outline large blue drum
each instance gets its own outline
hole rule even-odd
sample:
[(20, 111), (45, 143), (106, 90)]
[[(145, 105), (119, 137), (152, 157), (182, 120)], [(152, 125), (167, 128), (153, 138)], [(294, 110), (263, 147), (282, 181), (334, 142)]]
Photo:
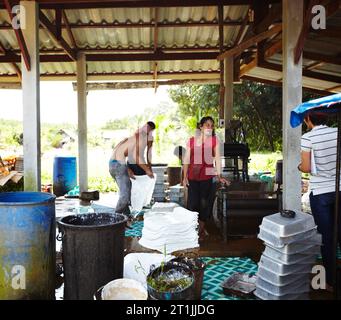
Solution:
[(77, 164), (76, 157), (68, 156), (59, 156), (54, 158), (53, 173), (53, 191), (56, 196), (61, 196), (65, 194), (72, 189), (77, 186)]
[(55, 220), (55, 196), (49, 193), (35, 192), (6, 192), (0, 194), (0, 300), (7, 299), (54, 299), (55, 295), (55, 274), (56, 252), (55, 235), (56, 231)]

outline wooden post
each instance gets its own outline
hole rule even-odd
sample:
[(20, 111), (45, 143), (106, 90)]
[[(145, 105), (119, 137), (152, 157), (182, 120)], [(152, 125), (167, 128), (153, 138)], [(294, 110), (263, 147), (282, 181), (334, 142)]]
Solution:
[(230, 127), (230, 121), (232, 120), (233, 106), (233, 82), (234, 74), (233, 72), (234, 60), (233, 56), (228, 56), (225, 60), (225, 89), (224, 93), (225, 97), (224, 102), (224, 111), (225, 133), (225, 142), (227, 142), (228, 135), (227, 133)]
[[(220, 76), (219, 89), (219, 117), (220, 119), (224, 119), (224, 99), (225, 93), (224, 95), (225, 90), (224, 83), (224, 60), (221, 60), (219, 63)], [(223, 23), (224, 17), (224, 6), (219, 4), (218, 8), (218, 12), (219, 32), (219, 49), (220, 55), (223, 51), (224, 45), (224, 27)]]
[(283, 209), (287, 209), (297, 211), (301, 211), (301, 174), (298, 170), (297, 167), (300, 162), (300, 154), (301, 126), (295, 129), (290, 127), (290, 113), (292, 109), (302, 102), (302, 55), (296, 65), (294, 61), (295, 49), (299, 35), (299, 31), (302, 29), (303, 17), (303, 1), (283, 0), (283, 83), (283, 175)]
[(20, 4), (25, 8), (26, 20), (25, 29), (22, 29), (23, 36), (27, 45), (27, 50), (30, 57), (30, 70), (28, 71), (24, 62), (24, 56), (21, 57), (22, 63), (22, 81), (23, 103), (23, 130), (24, 142), (23, 146), (24, 156), (24, 191), (41, 191), (41, 152), (40, 129), (40, 90), (39, 51), (39, 22), (38, 3), (35, 1), (21, 1)]
[(78, 107), (78, 171), (80, 192), (87, 191), (88, 189), (88, 181), (87, 146), (87, 103), (86, 80), (87, 76), (86, 63), (86, 57), (84, 53), (79, 53), (77, 60), (77, 85)]

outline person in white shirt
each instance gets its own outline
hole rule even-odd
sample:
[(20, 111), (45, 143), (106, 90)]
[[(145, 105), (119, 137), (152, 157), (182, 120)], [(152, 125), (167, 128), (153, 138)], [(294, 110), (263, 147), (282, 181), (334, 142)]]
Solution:
[[(298, 167), (301, 172), (310, 173), (310, 204), (312, 213), (319, 232), (322, 236), (322, 240), (323, 244), (321, 250), (324, 267), (326, 268), (326, 275), (327, 291), (333, 291), (332, 285), (333, 241), (333, 228), (335, 204), (335, 188), (336, 166), (337, 144), (337, 128), (328, 127), (325, 123), (327, 119), (324, 113), (310, 113), (305, 116), (304, 121), (310, 131), (304, 134), (301, 139), (301, 162)], [(339, 217), (339, 244), (341, 247), (341, 220)]]

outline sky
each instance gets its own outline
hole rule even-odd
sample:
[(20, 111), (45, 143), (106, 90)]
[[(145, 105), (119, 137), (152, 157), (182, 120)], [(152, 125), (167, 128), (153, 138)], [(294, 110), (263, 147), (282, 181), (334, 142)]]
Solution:
[[(112, 119), (122, 118), (126, 116), (142, 114), (147, 107), (155, 107), (162, 102), (172, 102), (167, 93), (168, 86), (160, 86), (155, 94), (154, 88), (142, 89), (112, 90), (89, 91), (87, 99), (88, 125), (101, 125)], [(41, 123), (61, 123), (65, 122), (77, 124), (77, 95), (72, 86), (72, 82), (63, 81), (55, 82), (46, 82), (42, 81), (40, 84), (40, 97)], [(10, 119), (22, 121), (22, 90), (0, 90), (0, 119)]]

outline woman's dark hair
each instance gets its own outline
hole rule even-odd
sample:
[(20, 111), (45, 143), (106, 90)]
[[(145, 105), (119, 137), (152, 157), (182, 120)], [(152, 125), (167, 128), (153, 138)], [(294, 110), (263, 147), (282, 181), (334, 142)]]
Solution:
[[(203, 117), (200, 121), (199, 124), (199, 128), (201, 128), (207, 121), (211, 121), (214, 124), (215, 123), (213, 118), (210, 116), (205, 116), (207, 117)], [(212, 132), (212, 136), (215, 136), (215, 131), (213, 128)]]
[(156, 127), (155, 123), (151, 121), (148, 121), (147, 124), (153, 131)]

